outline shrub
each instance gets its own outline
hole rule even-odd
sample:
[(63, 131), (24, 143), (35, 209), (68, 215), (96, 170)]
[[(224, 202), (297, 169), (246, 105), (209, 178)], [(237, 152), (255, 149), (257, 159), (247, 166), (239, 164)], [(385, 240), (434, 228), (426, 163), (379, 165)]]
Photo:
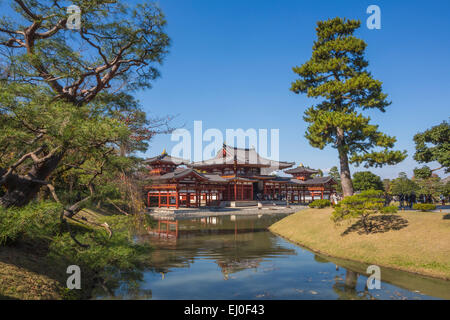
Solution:
[(0, 207), (0, 245), (10, 242), (14, 242), (23, 239), (48, 239), (56, 234), (59, 229), (60, 219), (60, 215), (62, 208), (59, 204), (52, 202), (42, 202), (38, 203), (32, 203), (22, 208), (11, 208), (5, 209)]
[[(147, 264), (151, 247), (147, 244), (136, 243), (133, 238), (133, 229), (135, 225), (134, 216), (101, 216), (101, 222), (107, 222), (113, 231), (111, 238), (104, 228), (99, 228), (94, 225), (80, 223), (67, 218), (67, 225), (62, 225), (60, 218), (62, 211), (62, 206), (54, 202), (33, 203), (21, 208), (11, 208), (5, 209), (0, 207), (0, 251), (3, 245), (7, 245), (24, 242), (36, 249), (45, 248), (41, 261), (48, 259), (55, 270), (65, 270), (69, 264), (79, 265), (84, 271), (84, 281), (88, 284), (78, 293), (64, 293), (64, 298), (89, 298), (93, 284), (100, 282), (110, 289), (115, 289), (123, 279), (128, 278), (130, 284), (137, 284), (142, 278), (142, 270)], [(82, 247), (76, 243), (74, 239), (85, 246)], [(65, 280), (65, 274), (57, 281)]]
[(319, 208), (319, 209), (331, 206), (331, 204), (330, 200), (324, 199), (318, 199), (320, 200), (315, 200), (309, 204), (309, 207), (314, 208)]
[(393, 206), (389, 206), (385, 207), (384, 204), (383, 192), (376, 190), (368, 190), (358, 194), (344, 198), (336, 207), (331, 218), (335, 223), (347, 219), (356, 218), (360, 219), (366, 233), (368, 234), (372, 228), (372, 226), (368, 218), (373, 214), (380, 213), (384, 214), (397, 212), (397, 207)]
[(416, 203), (418, 204), (414, 204), (413, 207), (414, 210), (417, 210), (425, 212), (433, 210), (437, 209), (435, 208), (437, 207), (433, 204), (425, 203)]

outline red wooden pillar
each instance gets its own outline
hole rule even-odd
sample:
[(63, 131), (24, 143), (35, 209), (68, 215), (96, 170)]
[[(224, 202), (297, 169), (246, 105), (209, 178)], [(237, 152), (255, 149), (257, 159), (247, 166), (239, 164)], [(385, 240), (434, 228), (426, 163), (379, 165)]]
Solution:
[(253, 198), (254, 193), (253, 182), (251, 185), (251, 200), (255, 200)]
[(324, 191), (322, 187), (321, 194), (321, 198), (323, 201), (324, 197)]
[(197, 204), (197, 208), (200, 207), (200, 200), (201, 194), (200, 190), (197, 189), (197, 197), (196, 195), (195, 200)]
[(244, 200), (244, 186), (245, 186), (242, 182), (241, 184), (241, 200)]
[(237, 183), (235, 180), (234, 185), (234, 200), (237, 201)]
[(198, 195), (197, 197), (198, 191), (196, 188), (195, 193), (195, 198), (194, 207), (197, 207)]
[(197, 201), (197, 207), (200, 207), (201, 201), (200, 196), (201, 198), (201, 190), (197, 190), (196, 203)]
[(180, 208), (179, 207), (179, 192), (177, 187), (176, 192), (176, 209)]
[(162, 191), (158, 190), (158, 208), (162, 207), (161, 206), (161, 192)]
[(150, 192), (148, 192), (147, 200), (148, 206), (149, 208), (150, 206)]
[(198, 191), (196, 188), (195, 193), (195, 205), (193, 206), (198, 207)]

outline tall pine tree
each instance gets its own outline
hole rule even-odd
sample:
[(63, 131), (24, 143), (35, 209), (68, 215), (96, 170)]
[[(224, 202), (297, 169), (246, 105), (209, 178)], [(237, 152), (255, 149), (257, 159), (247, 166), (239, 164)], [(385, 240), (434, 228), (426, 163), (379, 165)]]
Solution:
[(325, 21), (317, 22), (317, 39), (314, 43), (311, 59), (302, 65), (293, 68), (294, 72), (299, 75), (299, 79), (292, 83), (291, 90), (296, 93), (305, 93), (308, 97), (320, 99), (319, 103), (307, 109), (304, 115), (304, 120), (309, 123), (306, 136), (312, 146), (322, 149), (329, 144), (338, 150), (340, 165), (341, 180), (344, 197), (352, 195), (353, 191), (349, 164), (380, 167), (386, 164), (395, 164), (402, 161), (406, 156), (406, 151), (391, 151), (397, 139), (379, 131), (377, 125), (370, 124), (370, 117), (362, 115), (361, 110), (377, 109), (385, 113), (385, 108), (390, 105), (386, 94), (382, 92), (382, 83), (374, 79), (367, 69), (368, 63), (364, 58), (366, 43), (353, 35), (354, 31), (361, 26), (359, 21), (336, 18)]

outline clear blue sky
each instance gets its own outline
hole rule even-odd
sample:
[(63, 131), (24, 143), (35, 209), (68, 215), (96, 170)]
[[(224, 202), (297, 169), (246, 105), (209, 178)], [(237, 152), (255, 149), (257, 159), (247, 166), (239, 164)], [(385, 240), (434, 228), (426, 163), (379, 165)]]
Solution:
[[(137, 94), (149, 114), (179, 114), (174, 124), (185, 124), (186, 129), (193, 130), (193, 120), (203, 120), (203, 129), (217, 128), (225, 132), (225, 128), (280, 128), (280, 160), (301, 162), (315, 168), (326, 169), (338, 164), (337, 150), (330, 148), (323, 150), (312, 148), (304, 137), (306, 126), (301, 114), (315, 101), (289, 91), (290, 84), (296, 77), (291, 68), (310, 59), (314, 39), (316, 22), (337, 16), (362, 20), (362, 26), (355, 34), (368, 42), (367, 55), (370, 70), (376, 79), (381, 80), (392, 104), (385, 113), (371, 112), (373, 122), (379, 124), (382, 131), (397, 137), (397, 149), (408, 150), (408, 158), (400, 164), (371, 170), (385, 178), (394, 178), (403, 170), (410, 176), (414, 167), (419, 165), (411, 158), (414, 152), (413, 135), (449, 118), (450, 96), (450, 1), (347, 1), (324, 0), (316, 1), (284, 0), (277, 1), (233, 0), (160, 0), (160, 4), (168, 20), (167, 32), (172, 39), (170, 53), (161, 69), (162, 77), (155, 82), (153, 89)], [(366, 29), (367, 8), (371, 3), (381, 7), (381, 30)], [(174, 144), (168, 135), (155, 138), (146, 156), (158, 154), (164, 148), (170, 149)]]
[[(371, 112), (373, 123), (379, 124), (382, 131), (398, 137), (396, 148), (408, 151), (408, 158), (398, 165), (371, 170), (384, 178), (394, 178), (403, 170), (410, 176), (414, 167), (419, 166), (412, 158), (414, 151), (413, 135), (441, 122), (450, 116), (450, 1), (444, 0), (416, 1), (412, 0), (376, 1), (347, 0), (343, 1), (329, 0), (307, 1), (303, 0), (159, 0), (168, 21), (167, 31), (172, 40), (170, 52), (160, 69), (162, 77), (156, 80), (152, 89), (136, 93), (149, 116), (179, 115), (174, 123), (192, 131), (194, 120), (203, 120), (203, 129), (216, 128), (225, 133), (225, 129), (280, 129), (280, 159), (304, 164), (316, 168), (327, 169), (338, 164), (337, 151), (330, 147), (323, 150), (312, 148), (304, 136), (306, 125), (302, 118), (305, 108), (311, 106), (315, 101), (289, 91), (291, 83), (297, 77), (292, 71), (293, 66), (300, 65), (310, 58), (315, 34), (316, 22), (337, 16), (361, 20), (362, 26), (355, 35), (368, 42), (366, 56), (370, 64), (369, 69), (376, 79), (381, 80), (392, 104), (385, 113)], [(366, 29), (367, 7), (376, 3), (381, 9), (381, 30)], [(155, 137), (145, 157), (159, 154), (165, 147), (169, 152), (174, 145), (168, 135)], [(0, 1), (3, 9), (8, 1)], [(366, 168), (353, 168), (352, 172)]]

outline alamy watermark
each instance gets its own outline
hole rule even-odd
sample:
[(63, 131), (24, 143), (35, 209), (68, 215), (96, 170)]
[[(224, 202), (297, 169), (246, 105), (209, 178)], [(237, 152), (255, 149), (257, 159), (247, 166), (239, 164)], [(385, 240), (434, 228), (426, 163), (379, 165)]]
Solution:
[[(216, 128), (210, 128), (204, 131), (202, 121), (194, 121), (193, 133), (186, 129), (178, 129), (173, 132), (170, 140), (178, 143), (171, 149), (171, 155), (182, 159), (197, 161), (201, 161), (212, 158), (222, 149), (224, 144), (236, 147), (235, 156), (244, 158), (251, 163), (255, 163), (258, 159), (256, 159), (256, 153), (265, 158), (279, 162), (279, 129), (261, 129), (250, 128), (245, 130), (241, 128), (225, 130), (225, 139), (223, 132)], [(235, 157), (225, 157), (223, 161), (227, 161), (233, 163)], [(248, 152), (249, 149), (253, 149), (257, 152)]]
[(374, 289), (381, 289), (381, 270), (379, 266), (375, 265), (371, 265), (367, 267), (366, 273), (370, 275), (367, 280), (366, 285), (367, 283), (367, 288), (371, 290)]
[(377, 30), (381, 29), (381, 10), (379, 6), (375, 5), (369, 5), (366, 11), (367, 14), (371, 14), (367, 19), (366, 24), (368, 29), (370, 30), (377, 29)]
[(71, 274), (67, 279), (66, 284), (68, 289), (72, 290), (73, 289), (81, 289), (81, 270), (79, 266), (77, 265), (70, 265), (69, 267), (68, 265), (66, 272), (67, 274)]
[(76, 5), (70, 5), (67, 9), (67, 14), (68, 12), (69, 16), (66, 23), (66, 27), (69, 29), (74, 30), (79, 30), (81, 27), (81, 9)]

